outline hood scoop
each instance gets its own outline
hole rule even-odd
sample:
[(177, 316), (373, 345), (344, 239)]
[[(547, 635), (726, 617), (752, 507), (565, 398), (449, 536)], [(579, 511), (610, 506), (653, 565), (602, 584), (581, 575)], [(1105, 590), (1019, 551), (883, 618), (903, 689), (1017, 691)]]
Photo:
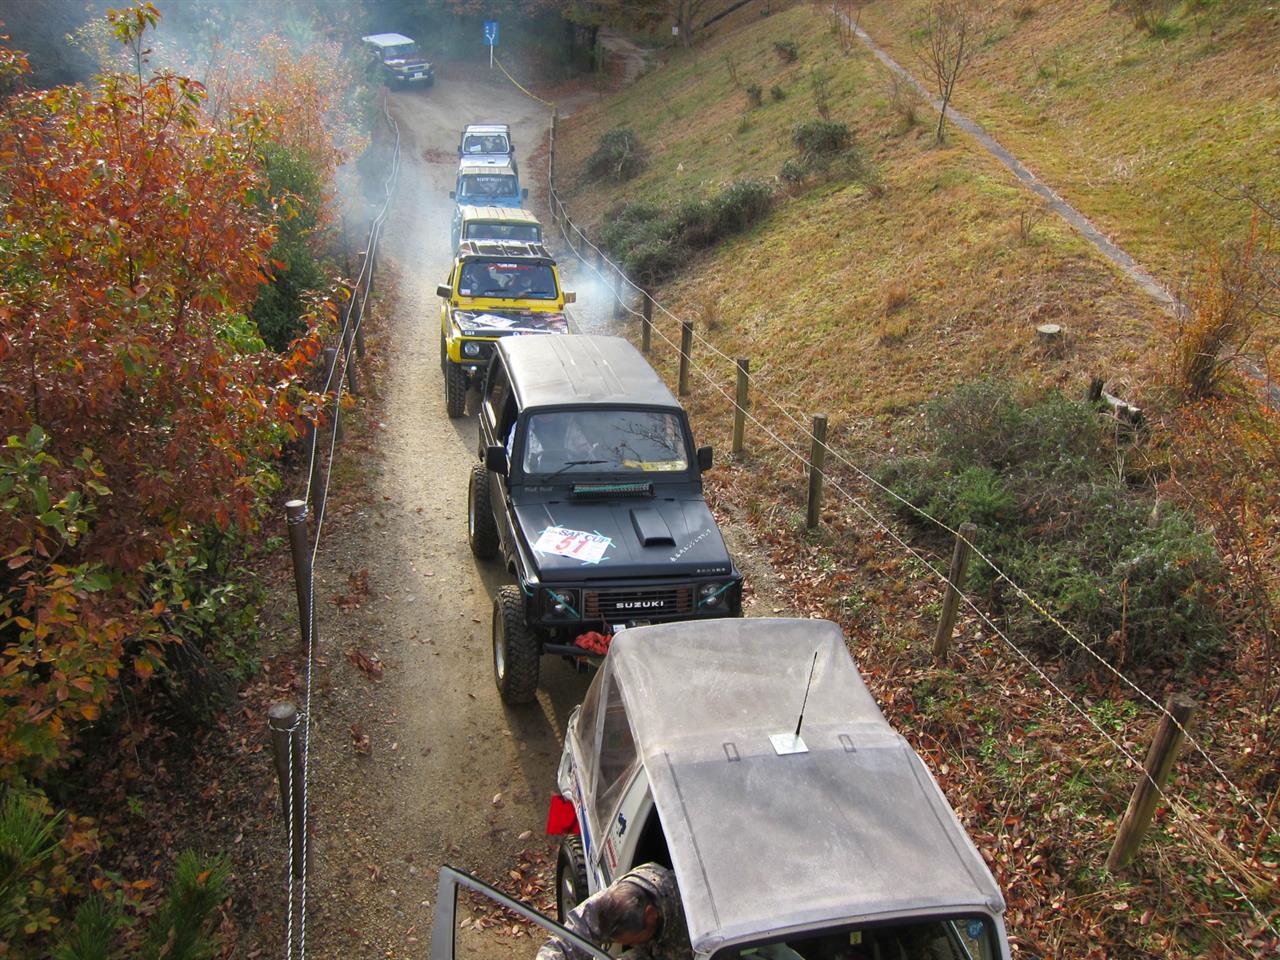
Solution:
[(636, 508), (631, 510), (632, 523), (640, 542), (643, 547), (660, 546), (674, 546), (675, 542), (669, 527), (659, 511), (651, 508)]
[(622, 497), (653, 497), (653, 485), (650, 481), (640, 483), (575, 483), (572, 488), (572, 496), (576, 499), (612, 499)]

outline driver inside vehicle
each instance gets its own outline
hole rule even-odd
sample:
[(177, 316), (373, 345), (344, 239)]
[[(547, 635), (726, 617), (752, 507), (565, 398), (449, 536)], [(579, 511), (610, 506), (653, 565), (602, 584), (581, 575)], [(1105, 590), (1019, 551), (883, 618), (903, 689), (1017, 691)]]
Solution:
[[(671, 870), (656, 863), (647, 863), (624, 874), (607, 887), (588, 898), (566, 915), (564, 925), (568, 930), (601, 947), (611, 943), (628, 948), (620, 955), (625, 960), (692, 960), (693, 955), (678, 886)], [(536, 960), (578, 960), (579, 953), (562, 939), (553, 936), (539, 949)]]

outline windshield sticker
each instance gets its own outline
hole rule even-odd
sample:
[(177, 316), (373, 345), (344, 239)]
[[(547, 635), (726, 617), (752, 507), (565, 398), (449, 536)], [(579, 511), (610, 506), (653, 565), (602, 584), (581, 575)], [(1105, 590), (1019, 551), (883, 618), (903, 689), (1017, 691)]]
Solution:
[(624, 459), (622, 465), (630, 469), (637, 469), (648, 472), (684, 471), (687, 467), (687, 463), (683, 460), (653, 461), (643, 461)]
[(568, 333), (566, 316), (562, 313), (526, 311), (494, 311), (476, 312), (459, 310), (453, 312), (453, 317), (464, 332), (479, 331), (521, 333)]
[(578, 559), (587, 564), (599, 563), (612, 543), (612, 538), (595, 533), (573, 530), (560, 527), (547, 527), (532, 546), (537, 552), (561, 556), (572, 559)]

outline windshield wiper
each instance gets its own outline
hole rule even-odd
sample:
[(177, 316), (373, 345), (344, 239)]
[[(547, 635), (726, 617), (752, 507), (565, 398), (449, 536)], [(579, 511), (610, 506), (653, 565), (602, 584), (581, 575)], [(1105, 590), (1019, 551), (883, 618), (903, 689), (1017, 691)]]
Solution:
[(557, 470), (546, 478), (551, 479), (558, 476), (570, 467), (581, 465), (597, 465), (611, 462), (612, 461), (601, 459), (586, 459), (580, 460), (567, 461)]

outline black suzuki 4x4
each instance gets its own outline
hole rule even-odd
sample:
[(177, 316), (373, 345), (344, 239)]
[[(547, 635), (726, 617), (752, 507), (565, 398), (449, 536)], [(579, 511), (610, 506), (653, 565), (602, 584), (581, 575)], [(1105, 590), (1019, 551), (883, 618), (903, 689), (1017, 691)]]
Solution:
[(518, 583), (501, 587), (495, 599), (492, 630), (495, 680), (505, 703), (529, 702), (536, 695), (541, 654), (581, 657), (604, 652), (615, 627), (741, 615), (742, 578), (730, 556), (702, 493), (701, 473), (712, 465), (711, 447), (694, 448), (686, 413), (638, 351), (622, 338), (566, 335), (498, 339), (486, 376), (479, 420), (479, 462), (472, 468), (468, 508), (469, 543), (477, 559), (501, 556)]

